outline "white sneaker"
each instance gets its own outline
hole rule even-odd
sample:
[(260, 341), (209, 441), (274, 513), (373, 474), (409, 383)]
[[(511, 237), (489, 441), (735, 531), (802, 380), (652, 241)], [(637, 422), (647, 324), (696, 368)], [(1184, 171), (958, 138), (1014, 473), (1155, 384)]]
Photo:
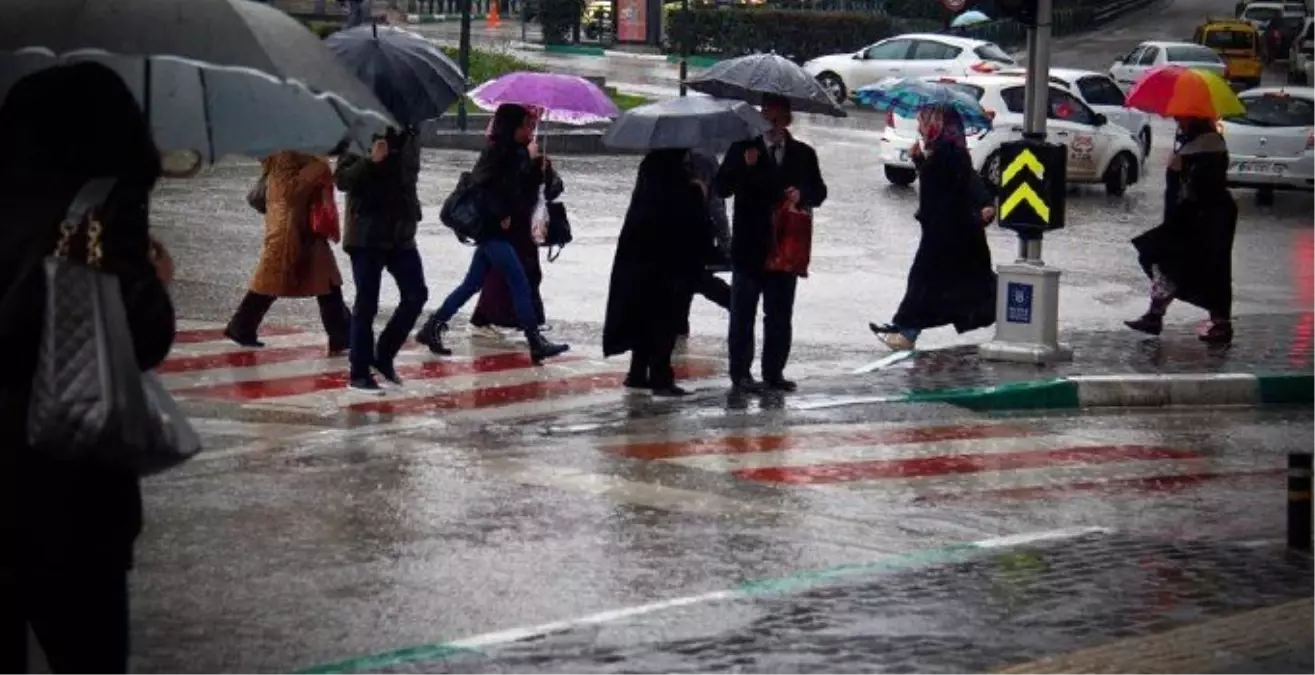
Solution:
[(504, 337), (503, 333), (497, 328), (491, 325), (482, 326), (478, 326), (474, 324), (468, 324), (468, 334), (472, 337), (495, 340), (499, 340)]

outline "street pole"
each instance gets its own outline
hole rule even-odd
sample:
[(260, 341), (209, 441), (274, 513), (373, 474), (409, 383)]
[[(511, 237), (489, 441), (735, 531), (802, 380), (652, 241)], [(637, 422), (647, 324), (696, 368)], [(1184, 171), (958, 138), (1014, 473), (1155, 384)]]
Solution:
[[(1040, 364), (1047, 364), (1072, 359), (1072, 348), (1058, 342), (1059, 270), (1045, 266), (1042, 257), (1042, 236), (1047, 228), (1061, 227), (1065, 219), (1063, 199), (1043, 190), (1046, 196), (1039, 195), (1028, 185), (1018, 187), (1029, 170), (1036, 178), (1057, 185), (1062, 192), (1066, 173), (1065, 159), (1060, 148), (1046, 142), (1046, 123), (1049, 106), (1049, 75), (1053, 11), (1053, 0), (1036, 0), (1036, 17), (1028, 32), (1027, 50), (1028, 54), (1023, 142), (1006, 143), (1018, 151), (1007, 168), (1001, 151), (1001, 188), (1011, 193), (1003, 195), (999, 214), (1003, 226), (1007, 218), (1018, 219), (1009, 211), (1019, 212), (1020, 196), (1025, 196), (1034, 211), (1044, 211), (1044, 227), (1018, 227), (1018, 256), (1013, 264), (998, 265), (996, 332), (994, 339), (978, 348), (982, 359)], [(1047, 158), (1039, 163), (1037, 157)]]
[(691, 24), (689, 13), (689, 0), (682, 0), (681, 6), (682, 20), (685, 35), (681, 37), (679, 69), (679, 76), (680, 80), (679, 91), (680, 97), (687, 97), (687, 87), (686, 83), (688, 71), (688, 62)]
[[(471, 37), (471, 10), (472, 0), (461, 0), (461, 15), (459, 57), (459, 66), (464, 77), (468, 77), (470, 65)], [(466, 99), (464, 95), (458, 99), (458, 128), (464, 132), (468, 127), (466, 104)]]

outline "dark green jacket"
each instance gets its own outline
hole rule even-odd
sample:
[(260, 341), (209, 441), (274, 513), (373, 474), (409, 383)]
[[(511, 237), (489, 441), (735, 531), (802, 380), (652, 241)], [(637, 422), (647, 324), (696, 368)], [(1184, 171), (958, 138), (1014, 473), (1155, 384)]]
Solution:
[(391, 152), (383, 162), (375, 163), (368, 157), (347, 153), (339, 158), (334, 176), (336, 186), (347, 195), (343, 245), (346, 250), (367, 248), (389, 250), (414, 248), (417, 225), (421, 218), (421, 209), (417, 192), (417, 184), (420, 167), (420, 141), (414, 133), (401, 135), (401, 147)]

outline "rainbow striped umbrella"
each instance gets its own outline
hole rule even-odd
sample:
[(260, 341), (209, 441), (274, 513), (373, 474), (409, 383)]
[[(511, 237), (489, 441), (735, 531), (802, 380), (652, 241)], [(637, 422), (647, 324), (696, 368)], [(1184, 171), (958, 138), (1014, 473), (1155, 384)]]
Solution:
[(1244, 114), (1245, 108), (1227, 81), (1212, 72), (1179, 66), (1169, 65), (1150, 70), (1129, 92), (1127, 103), (1129, 107), (1165, 117), (1191, 117), (1216, 118)]

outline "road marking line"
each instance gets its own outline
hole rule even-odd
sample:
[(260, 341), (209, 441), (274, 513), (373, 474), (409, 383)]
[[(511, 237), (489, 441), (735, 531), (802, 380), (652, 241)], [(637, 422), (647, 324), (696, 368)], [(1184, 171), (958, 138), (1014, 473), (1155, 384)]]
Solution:
[(867, 374), (875, 371), (884, 369), (909, 358), (916, 353), (912, 350), (905, 350), (889, 354), (877, 360), (864, 365), (852, 371), (852, 374)]
[(1106, 528), (1066, 528), (1058, 530), (1024, 533), (888, 556), (874, 561), (800, 572), (782, 577), (746, 582), (734, 588), (680, 597), (623, 608), (602, 611), (564, 620), (485, 633), (453, 641), (414, 646), (310, 667), (296, 672), (303, 673), (344, 673), (377, 671), (404, 664), (436, 660), (463, 653), (479, 654), (483, 649), (564, 632), (581, 627), (598, 625), (675, 608), (705, 603), (780, 594), (823, 584), (836, 579), (867, 573), (913, 569), (965, 561), (987, 552), (1010, 546), (1010, 539), (1024, 543), (1049, 542), (1113, 532)]

